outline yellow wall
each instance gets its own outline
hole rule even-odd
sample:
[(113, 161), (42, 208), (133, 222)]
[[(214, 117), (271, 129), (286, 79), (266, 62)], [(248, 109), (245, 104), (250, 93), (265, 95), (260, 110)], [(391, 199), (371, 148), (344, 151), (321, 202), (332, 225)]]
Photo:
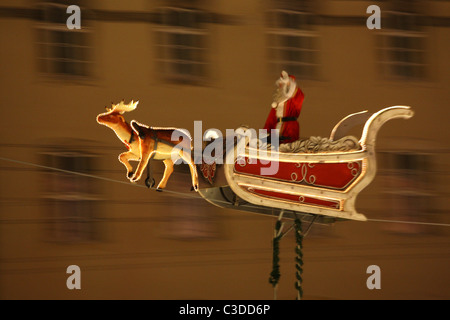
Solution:
[[(203, 128), (233, 129), (244, 123), (255, 128), (262, 127), (269, 109), (276, 76), (269, 68), (264, 13), (269, 4), (261, 0), (231, 1), (215, 1), (201, 2), (205, 9), (232, 17), (233, 24), (208, 24), (210, 35), (210, 81), (203, 86), (166, 83), (157, 72), (154, 24), (138, 22), (93, 21), (93, 76), (86, 82), (57, 81), (43, 77), (37, 72), (35, 20), (0, 16), (0, 109), (0, 157), (35, 163), (41, 162), (39, 146), (53, 139), (85, 139), (93, 152), (99, 155), (98, 170), (92, 174), (126, 182), (124, 167), (116, 160), (118, 153), (125, 151), (110, 130), (97, 124), (94, 117), (113, 101), (139, 99), (140, 105), (129, 117), (150, 125), (184, 127), (193, 132), (194, 120), (203, 120)], [(100, 219), (100, 240), (81, 244), (60, 244), (48, 241), (46, 213), (41, 203), (43, 183), (41, 169), (0, 160), (0, 299), (272, 299), (273, 292), (268, 280), (272, 260), (271, 241), (275, 219), (268, 217), (214, 207), (194, 199), (202, 212), (215, 215), (221, 230), (213, 239), (178, 240), (166, 236), (168, 208), (179, 200), (176, 196), (118, 183), (94, 180), (101, 200), (96, 216)], [(428, 221), (448, 224), (444, 226), (421, 226), (421, 231), (412, 235), (388, 231), (392, 224), (375, 222), (340, 222), (330, 226), (315, 226), (304, 242), (304, 290), (306, 299), (446, 299), (450, 298), (448, 210), (448, 168), (450, 132), (448, 125), (450, 31), (448, 27), (427, 27), (429, 80), (417, 82), (387, 81), (381, 77), (375, 50), (377, 31), (368, 30), (365, 26), (336, 26), (323, 25), (316, 27), (319, 38), (319, 80), (298, 82), (306, 95), (300, 120), (302, 136), (328, 136), (336, 123), (347, 114), (368, 109), (372, 112), (391, 105), (411, 105), (416, 115), (408, 121), (398, 120), (386, 124), (379, 133), (377, 142), (380, 149), (409, 141), (426, 140), (424, 149), (434, 154), (433, 184), (438, 212)], [(281, 280), (278, 292), (278, 299), (294, 299), (294, 237), (290, 234), (281, 242)], [(371, 219), (390, 217), (382, 194), (383, 180), (379, 177), (358, 197), (357, 208)], [(335, 16), (366, 16), (364, 8), (372, 1), (329, 1), (321, 1), (320, 14)], [(152, 11), (164, 1), (93, 1), (92, 9), (119, 11)], [(66, 267), (72, 264), (80, 265), (82, 273), (82, 289), (71, 291), (66, 288)], [(368, 290), (366, 268), (373, 264), (380, 265), (382, 273), (382, 290)], [(426, 12), (449, 18), (448, 4), (433, 1)], [(1, 7), (31, 7), (31, 1), (3, 1)]]

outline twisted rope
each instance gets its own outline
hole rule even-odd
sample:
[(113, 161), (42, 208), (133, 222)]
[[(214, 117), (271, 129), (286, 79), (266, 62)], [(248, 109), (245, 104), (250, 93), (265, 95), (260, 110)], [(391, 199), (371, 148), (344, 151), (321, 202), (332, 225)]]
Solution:
[(282, 232), (283, 224), (281, 221), (284, 211), (282, 210), (275, 225), (274, 236), (272, 241), (273, 251), (272, 271), (270, 274), (269, 281), (272, 285), (274, 289), (274, 299), (276, 299), (277, 286), (280, 278), (281, 277), (279, 261), (280, 261), (279, 256), (280, 251), (279, 246), (280, 241), (283, 236)]
[(295, 288), (297, 289), (297, 300), (301, 300), (303, 295), (303, 289), (302, 285), (303, 281), (302, 277), (303, 269), (303, 251), (302, 253), (303, 245), (303, 240), (304, 236), (302, 232), (302, 224), (300, 219), (297, 216), (294, 222), (295, 230), (295, 237), (297, 245), (295, 251), (297, 255), (295, 259), (296, 263), (296, 278), (297, 280), (295, 284)]
[(275, 230), (275, 235), (272, 241), (273, 249), (273, 256), (272, 267), (273, 265), (272, 271), (270, 275), (269, 281), (272, 285), (274, 287), (278, 284), (281, 274), (280, 275), (279, 256), (279, 243), (281, 239), (281, 235), (278, 235), (281, 227), (281, 221), (277, 221), (276, 223)]

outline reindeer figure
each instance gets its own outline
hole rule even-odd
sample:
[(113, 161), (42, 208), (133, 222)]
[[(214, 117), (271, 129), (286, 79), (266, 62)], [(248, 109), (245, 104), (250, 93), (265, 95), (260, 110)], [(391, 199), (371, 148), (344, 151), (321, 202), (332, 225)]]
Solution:
[(97, 115), (97, 122), (110, 128), (114, 131), (119, 139), (124, 143), (128, 150), (127, 152), (124, 152), (119, 155), (119, 161), (127, 168), (127, 178), (131, 179), (133, 172), (133, 168), (129, 162), (131, 160), (136, 161), (140, 160), (140, 148), (138, 135), (133, 131), (131, 125), (124, 119), (123, 113), (132, 111), (136, 108), (139, 101), (132, 101), (128, 104), (124, 104), (124, 100), (117, 104), (112, 104), (111, 108), (106, 107), (107, 112)]
[[(141, 177), (143, 172), (151, 159), (162, 160), (165, 165), (165, 169), (163, 177), (157, 187), (157, 191), (165, 188), (168, 180), (173, 171), (174, 161), (182, 158), (190, 167), (193, 189), (198, 191), (198, 174), (190, 152), (184, 152), (187, 150), (192, 151), (191, 137), (181, 130), (174, 128), (154, 128), (143, 125), (134, 120), (129, 124), (124, 120), (123, 113), (134, 110), (137, 106), (138, 102), (131, 101), (128, 105), (125, 105), (122, 100), (119, 104), (115, 105), (105, 113), (97, 116), (97, 122), (113, 129), (119, 138), (130, 150), (119, 155), (119, 161), (123, 163), (127, 169), (127, 176), (131, 182), (137, 182)], [(140, 160), (135, 172), (133, 172), (132, 167), (129, 163), (129, 160)], [(172, 141), (175, 130), (179, 140)]]

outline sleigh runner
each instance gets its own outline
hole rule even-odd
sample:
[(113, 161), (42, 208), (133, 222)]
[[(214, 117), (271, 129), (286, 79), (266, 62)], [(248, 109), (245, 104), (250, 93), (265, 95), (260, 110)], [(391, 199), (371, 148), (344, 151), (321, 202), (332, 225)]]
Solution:
[[(225, 164), (213, 173), (219, 176), (217, 181), (211, 186), (211, 176), (207, 177), (210, 181), (209, 185), (201, 184), (199, 192), (201, 196), (213, 204), (223, 207), (228, 207), (265, 214), (270, 214), (273, 208), (333, 218), (366, 221), (366, 217), (355, 209), (356, 196), (374, 179), (376, 172), (375, 142), (377, 133), (383, 124), (389, 120), (400, 118), (407, 119), (413, 116), (413, 111), (407, 106), (396, 106), (383, 109), (377, 113), (371, 114), (366, 111), (349, 115), (340, 121), (333, 129), (329, 141), (331, 145), (340, 139), (346, 146), (346, 140), (354, 138), (345, 136), (346, 132), (352, 127), (359, 124), (364, 124), (361, 139), (355, 143), (352, 150), (346, 151), (336, 151), (331, 147), (320, 151), (308, 150), (304, 152), (293, 152), (289, 150), (290, 145), (281, 145), (279, 151), (261, 151), (247, 146), (242, 154), (235, 153), (234, 163)], [(274, 160), (278, 169), (273, 175), (262, 175), (260, 170), (274, 165)], [(220, 177), (222, 173), (227, 183)], [(206, 170), (202, 171), (212, 174)]]

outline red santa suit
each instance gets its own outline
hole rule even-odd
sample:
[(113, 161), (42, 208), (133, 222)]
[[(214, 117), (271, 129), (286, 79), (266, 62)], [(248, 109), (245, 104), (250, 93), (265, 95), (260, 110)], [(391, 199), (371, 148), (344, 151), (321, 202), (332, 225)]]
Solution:
[(276, 83), (286, 87), (289, 83), (289, 88), (285, 94), (285, 98), (282, 101), (273, 103), (267, 119), (265, 123), (264, 129), (268, 130), (269, 135), (271, 129), (279, 129), (279, 135), (280, 143), (289, 143), (298, 140), (300, 132), (299, 127), (298, 118), (300, 114), (304, 97), (302, 90), (296, 85), (295, 78), (294, 76), (287, 76), (287, 73), (283, 72), (281, 78)]

